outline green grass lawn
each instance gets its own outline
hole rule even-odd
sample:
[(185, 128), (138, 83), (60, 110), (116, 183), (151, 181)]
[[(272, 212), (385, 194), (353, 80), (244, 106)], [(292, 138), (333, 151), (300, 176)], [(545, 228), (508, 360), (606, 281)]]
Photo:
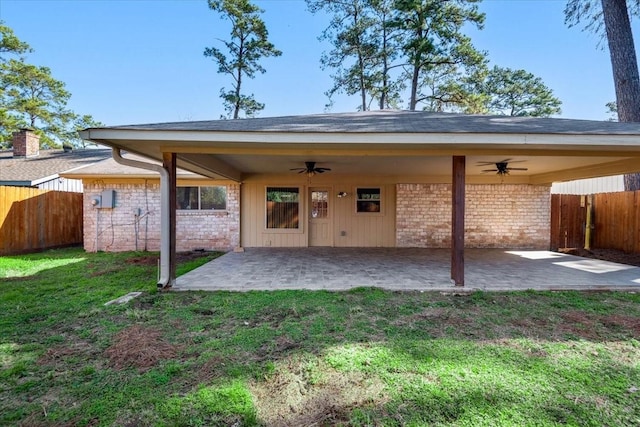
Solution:
[[(348, 292), (156, 292), (156, 255), (144, 253), (89, 254), (77, 249), (66, 249), (31, 255), (0, 258), (0, 425), (47, 426), (267, 426), (342, 425), (365, 426), (640, 426), (640, 295), (628, 293), (528, 292), (506, 293), (476, 293), (466, 296), (359, 289)], [(142, 296), (123, 306), (104, 306), (105, 302), (133, 291), (144, 291)], [(182, 274), (216, 255), (183, 263), (179, 269)]]

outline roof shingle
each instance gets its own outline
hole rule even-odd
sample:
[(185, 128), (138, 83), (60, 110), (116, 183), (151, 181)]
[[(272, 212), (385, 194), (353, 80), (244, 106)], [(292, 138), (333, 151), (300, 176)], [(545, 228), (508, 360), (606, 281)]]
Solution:
[(108, 149), (79, 149), (68, 152), (61, 150), (41, 150), (38, 156), (25, 158), (13, 158), (13, 151), (0, 151), (0, 186), (4, 182), (34, 182), (44, 178), (57, 175), (62, 172), (96, 163), (110, 157), (112, 151)]
[(620, 123), (616, 122), (552, 118), (468, 115), (419, 111), (387, 110), (310, 115), (220, 120), (144, 124), (107, 127), (108, 129), (173, 131), (265, 132), (298, 132), (359, 133), (466, 133), (551, 134), (640, 135), (640, 123)]

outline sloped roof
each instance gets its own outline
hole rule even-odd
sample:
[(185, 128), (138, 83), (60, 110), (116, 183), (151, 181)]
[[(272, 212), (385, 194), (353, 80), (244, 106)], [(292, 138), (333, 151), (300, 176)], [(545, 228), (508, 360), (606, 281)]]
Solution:
[(361, 133), (494, 133), (543, 134), (640, 135), (640, 123), (621, 123), (617, 122), (550, 118), (475, 115), (397, 110), (379, 110), (362, 112), (317, 114), (309, 115), (221, 120), (180, 122), (113, 126), (107, 129), (175, 131), (267, 132), (284, 132)]
[(14, 158), (12, 150), (0, 151), (0, 185), (8, 183), (15, 185), (33, 185), (51, 179), (57, 178), (60, 173), (73, 169), (84, 167), (103, 160), (111, 156), (111, 151), (108, 149), (77, 149), (70, 152), (65, 152), (62, 150), (40, 150), (39, 155), (34, 157), (22, 158)]
[(467, 175), (481, 176), (486, 165), (507, 160), (527, 163), (526, 171), (519, 174), (531, 184), (547, 184), (551, 182), (640, 171), (640, 123), (629, 123), (551, 118), (469, 115), (417, 111), (381, 110), (375, 111), (242, 119), (142, 124), (86, 129), (79, 134), (85, 139), (161, 161), (164, 153), (175, 153), (178, 167), (215, 179), (225, 178), (240, 182), (248, 178), (263, 175), (283, 174), (309, 160), (332, 168), (331, 176), (363, 173), (392, 176), (401, 173), (419, 176), (445, 177), (450, 171), (450, 156), (465, 156), (468, 162)]

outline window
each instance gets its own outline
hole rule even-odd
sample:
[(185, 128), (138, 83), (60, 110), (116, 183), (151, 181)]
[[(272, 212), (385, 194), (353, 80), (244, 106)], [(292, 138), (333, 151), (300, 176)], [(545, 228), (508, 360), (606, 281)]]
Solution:
[(227, 196), (226, 191), (226, 187), (222, 186), (206, 186), (201, 187), (177, 187), (177, 208), (183, 210), (226, 210), (226, 200)]
[(267, 229), (299, 229), (299, 224), (300, 201), (299, 192), (299, 188), (295, 187), (267, 187), (266, 192), (266, 219)]
[(381, 213), (381, 192), (380, 188), (357, 188), (356, 207), (356, 212), (361, 213)]
[(328, 218), (328, 196), (329, 192), (325, 190), (320, 191), (311, 191), (311, 217), (317, 219), (324, 219)]

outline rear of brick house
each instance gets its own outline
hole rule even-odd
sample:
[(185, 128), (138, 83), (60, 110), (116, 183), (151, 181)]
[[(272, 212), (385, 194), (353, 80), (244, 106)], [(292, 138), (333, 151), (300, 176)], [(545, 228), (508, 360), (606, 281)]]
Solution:
[[(298, 247), (319, 246), (342, 247), (396, 247), (447, 248), (451, 246), (451, 184), (432, 182), (434, 178), (423, 176), (420, 183), (416, 178), (365, 176), (336, 177), (329, 174), (311, 176), (292, 174), (287, 176), (246, 178), (241, 184), (227, 180), (213, 180), (180, 170), (177, 177), (178, 195), (176, 230), (177, 250), (231, 250), (243, 247)], [(91, 252), (98, 251), (160, 250), (160, 181), (153, 173), (116, 164), (112, 159), (70, 174), (84, 181), (84, 249)], [(549, 248), (550, 191), (548, 185), (511, 184), (495, 179), (496, 184), (466, 184), (465, 243), (468, 248)], [(277, 191), (294, 197), (295, 215), (284, 229), (280, 224), (270, 224), (269, 217), (274, 214), (269, 198)], [(93, 203), (105, 191), (115, 191), (114, 207), (96, 207)], [(206, 194), (225, 195), (215, 206), (206, 201)]]
[[(142, 161), (169, 162), (161, 171), (173, 176), (173, 164), (191, 172), (177, 173), (176, 250), (211, 249), (228, 250), (245, 247), (376, 247), (461, 248), (461, 239), (467, 248), (521, 248), (550, 249), (550, 186), (554, 182), (640, 171), (640, 124), (547, 118), (463, 115), (442, 113), (385, 110), (352, 113), (148, 124), (89, 129), (81, 132), (83, 139), (140, 155)], [(150, 172), (111, 163), (109, 167), (85, 169), (73, 176), (83, 180), (85, 187), (85, 249), (90, 250), (160, 250), (160, 178)], [(114, 206), (98, 208), (90, 203), (106, 189), (116, 193)], [(321, 171), (299, 169), (310, 164), (320, 167)], [(170, 197), (167, 190), (163, 199), (167, 208)], [(161, 188), (175, 190), (168, 184)]]

